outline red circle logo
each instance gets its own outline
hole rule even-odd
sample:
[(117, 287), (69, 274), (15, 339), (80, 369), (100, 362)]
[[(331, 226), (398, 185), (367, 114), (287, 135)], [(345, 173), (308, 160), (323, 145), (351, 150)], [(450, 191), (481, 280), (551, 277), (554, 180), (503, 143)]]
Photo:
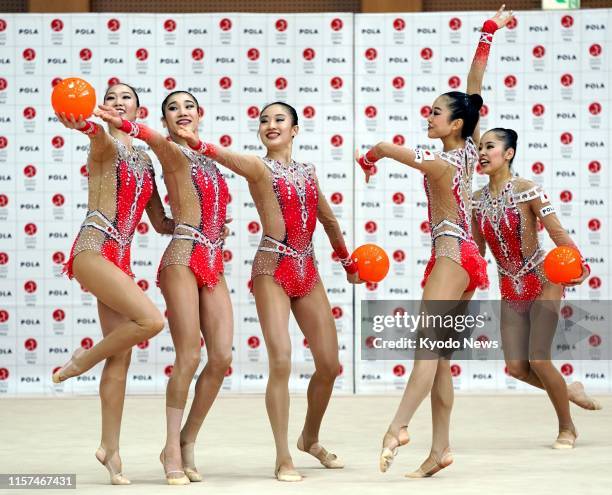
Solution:
[(545, 111), (545, 109), (544, 105), (538, 103), (538, 104), (533, 105), (532, 110), (533, 115), (537, 117), (539, 117), (543, 115)]
[(112, 77), (108, 79), (107, 84), (109, 87), (118, 84), (120, 84), (120, 79), (117, 77)]
[(594, 57), (596, 57), (600, 56), (602, 52), (602, 48), (600, 44), (594, 43), (596, 44), (592, 44), (589, 49), (589, 54)]
[(400, 18), (396, 18), (393, 22), (393, 28), (397, 31), (402, 31), (405, 29), (406, 25), (406, 23), (404, 19)]
[(84, 177), (88, 177), (88, 173), (87, 166), (86, 164), (84, 165), (82, 165), (80, 169), (80, 174)]
[(119, 30), (120, 28), (120, 22), (117, 18), (112, 18), (107, 21), (107, 27), (110, 31), (115, 32)]
[(505, 86), (509, 88), (513, 88), (516, 86), (517, 82), (517, 80), (515, 76), (513, 75), (509, 75), (505, 77), (504, 82)]
[(335, 90), (341, 89), (343, 85), (343, 81), (341, 77), (336, 76), (331, 79), (330, 82), (331, 87)]
[(139, 107), (137, 113), (137, 118), (140, 119), (145, 119), (148, 117), (149, 113), (148, 108), (143, 106), (144, 107)]
[(149, 340), (145, 340), (137, 344), (137, 347), (142, 350), (147, 349), (149, 346)]
[(88, 61), (91, 60), (92, 56), (92, 52), (91, 50), (87, 48), (83, 48), (79, 53), (79, 57), (84, 61)]
[(64, 24), (62, 20), (56, 18), (51, 21), (50, 25), (51, 29), (55, 32), (59, 32), (63, 30)]
[(137, 284), (141, 289), (143, 291), (147, 291), (149, 287), (149, 285), (148, 281), (142, 279), (138, 281)]
[(8, 321), (10, 317), (9, 312), (3, 309), (1, 310), (0, 311), (0, 323), (4, 323)]
[(275, 24), (276, 31), (283, 32), (287, 29), (288, 25), (287, 21), (284, 19), (278, 19)]
[(562, 86), (567, 87), (571, 86), (573, 83), (573, 77), (571, 74), (567, 73), (562, 75), (560, 81), (562, 85)]
[(136, 56), (137, 60), (142, 61), (144, 61), (148, 59), (148, 53), (147, 49), (143, 48), (139, 48), (136, 52)]
[(176, 29), (177, 25), (175, 21), (171, 19), (169, 19), (164, 22), (164, 29), (169, 32), (173, 32)]
[(224, 375), (226, 377), (228, 377), (232, 375), (233, 371), (233, 370), (231, 366), (229, 366), (226, 371)]
[(228, 263), (233, 259), (233, 255), (231, 251), (229, 250), (223, 250), (222, 254), (224, 263)]
[(53, 263), (54, 263), (58, 265), (63, 264), (65, 261), (65, 256), (63, 252), (59, 251), (53, 253), (52, 258)]
[(31, 61), (35, 59), (36, 55), (36, 54), (35, 50), (31, 48), (28, 48), (23, 51), (22, 55), (25, 61)]
[(316, 54), (313, 48), (307, 48), (305, 49), (304, 49), (302, 54), (304, 59), (308, 61), (312, 60), (314, 59)]
[(568, 132), (561, 133), (560, 140), (563, 145), (568, 145), (572, 143), (573, 141), (573, 136), (572, 134)]
[(174, 90), (176, 87), (176, 80), (173, 78), (169, 77), (164, 80), (164, 85), (165, 89), (170, 90)]
[(8, 196), (4, 194), (0, 194), (0, 207), (5, 207), (8, 205), (9, 201)]
[(451, 76), (448, 81), (448, 83), (449, 87), (454, 89), (459, 87), (461, 84), (461, 79), (457, 76)]
[(462, 23), (460, 19), (456, 17), (454, 17), (450, 19), (449, 24), (449, 28), (454, 31), (456, 31), (460, 29), (462, 25)]
[(219, 139), (220, 146), (227, 147), (231, 146), (232, 142), (232, 140), (231, 136), (227, 135), (222, 135)]
[(560, 201), (562, 201), (564, 203), (568, 203), (572, 200), (573, 196), (571, 192), (569, 190), (565, 190), (560, 193)]
[(278, 90), (284, 90), (286, 89), (288, 84), (287, 79), (283, 77), (280, 77), (275, 80), (275, 85)]
[(589, 219), (588, 226), (589, 230), (594, 231), (598, 231), (601, 227), (601, 221), (597, 219), (591, 219), (590, 221)]
[(8, 83), (6, 79), (4, 78), (0, 78), (0, 91), (3, 91), (7, 89)]
[(343, 195), (339, 192), (335, 192), (331, 195), (330, 199), (333, 204), (338, 205), (342, 203), (343, 199)]
[(570, 15), (564, 15), (561, 19), (561, 23), (562, 27), (567, 28), (569, 28), (573, 26), (574, 21), (572, 16)]
[(372, 221), (367, 221), (364, 226), (366, 232), (370, 234), (372, 234), (376, 232), (377, 230), (377, 226), (376, 222)]
[(561, 373), (565, 376), (569, 376), (572, 375), (574, 370), (572, 365), (569, 363), (564, 363), (561, 367), (560, 369)]
[(58, 193), (59, 194), (55, 194), (52, 198), (52, 202), (54, 206), (59, 207), (63, 206), (65, 202), (65, 199), (63, 195)]
[(0, 32), (2, 32), (6, 30), (7, 24), (5, 20), (4, 19), (0, 19)]
[(149, 229), (149, 225), (145, 222), (140, 222), (137, 227), (137, 230), (139, 234), (143, 235), (148, 233)]
[(173, 365), (167, 365), (164, 369), (164, 373), (166, 377), (170, 377), (172, 375), (173, 369)]
[(343, 317), (343, 312), (342, 308), (338, 306), (334, 306), (331, 311), (332, 315), (334, 319), (339, 319)]
[(219, 26), (222, 31), (227, 31), (231, 30), (232, 26), (232, 22), (231, 20), (227, 18), (220, 19)]
[(309, 119), (313, 118), (316, 112), (315, 113), (315, 108), (312, 106), (305, 106), (303, 110), (303, 116), (307, 119)]
[(537, 45), (533, 48), (532, 53), (535, 58), (542, 58), (545, 54), (546, 51), (544, 46), (540, 45)]
[(52, 316), (53, 320), (57, 322), (60, 322), (64, 320), (66, 315), (65, 316), (65, 312), (61, 309), (57, 309), (53, 311)]
[(543, 173), (545, 168), (543, 163), (541, 162), (536, 162), (532, 164), (532, 172), (537, 175), (539, 175)]
[(508, 29), (512, 30), (516, 28), (518, 24), (516, 17), (513, 17), (506, 25), (507, 29)]
[(24, 289), (26, 293), (30, 294), (35, 293), (37, 289), (37, 285), (35, 281), (29, 280), (24, 283)]
[(24, 166), (23, 172), (26, 178), (31, 178), (37, 175), (37, 170), (35, 166), (31, 164)]
[(599, 161), (593, 160), (595, 161), (591, 161), (588, 165), (588, 168), (589, 172), (594, 173), (599, 173), (601, 170), (601, 164)]
[(405, 253), (403, 250), (399, 249), (393, 252), (393, 257), (394, 261), (400, 263), (404, 261), (405, 261)]
[(488, 106), (484, 104), (483, 105), (479, 111), (479, 115), (482, 117), (486, 117), (488, 115), (489, 111)]
[(374, 48), (367, 48), (364, 54), (366, 59), (371, 61), (376, 59), (377, 57), (377, 50)]
[(403, 135), (398, 134), (393, 137), (393, 142), (395, 145), (399, 145), (401, 146), (405, 144), (405, 139)]
[(572, 317), (573, 315), (573, 310), (571, 306), (567, 305), (566, 305), (562, 307), (560, 311), (561, 315), (564, 319), (568, 319)]
[[(4, 381), (8, 379), (9, 377), (9, 372), (7, 368), (0, 368), (0, 381)], [(1, 32), (3, 30), (1, 29), (0, 29)]]
[(431, 232), (430, 224), (429, 221), (423, 221), (420, 226), (420, 229), (422, 233), (427, 234)]
[(589, 287), (592, 289), (598, 289), (601, 287), (602, 283), (600, 278), (596, 276), (589, 278)]
[(588, 341), (590, 346), (594, 347), (598, 347), (600, 346), (602, 342), (602, 337), (597, 334), (593, 334), (589, 337)]
[(197, 61), (201, 61), (204, 57), (205, 53), (203, 49), (201, 48), (196, 48), (192, 50), (191, 55), (193, 60)]
[(8, 263), (9, 257), (7, 253), (5, 252), (0, 252), (0, 265), (5, 265)]
[(331, 29), (336, 32), (341, 30), (343, 27), (343, 22), (342, 20), (338, 18), (334, 18), (331, 22), (330, 25)]
[(247, 56), (249, 60), (254, 61), (258, 60), (260, 56), (260, 53), (258, 49), (256, 48), (250, 48), (247, 52)]
[(405, 195), (401, 192), (397, 192), (393, 194), (392, 199), (394, 203), (395, 204), (399, 205), (404, 203), (405, 199)]
[(460, 376), (462, 371), (460, 366), (457, 364), (452, 364), (450, 367), (451, 376), (453, 377), (457, 377)]
[(431, 48), (425, 47), (427, 48), (423, 48), (420, 53), (421, 58), (425, 60), (430, 60), (433, 56), (433, 51)]
[(259, 109), (255, 106), (250, 106), (247, 110), (247, 114), (249, 118), (254, 119), (258, 117), (259, 115)]
[(368, 291), (373, 291), (377, 290), (379, 284), (371, 282), (366, 282), (365, 286)]
[(392, 81), (392, 84), (395, 89), (402, 89), (405, 85), (405, 80), (403, 77), (399, 76), (395, 77), (394, 77)]
[(342, 146), (343, 142), (343, 137), (340, 135), (336, 135), (332, 136), (330, 141), (332, 146), (334, 147), (338, 147)]
[(25, 340), (24, 345), (24, 346), (26, 350), (31, 352), (37, 349), (37, 342), (36, 340), (32, 338), (29, 338)]
[(33, 223), (27, 223), (24, 227), (24, 231), (26, 235), (31, 236), (35, 235), (37, 231), (37, 226)]
[(600, 113), (601, 113), (602, 108), (601, 104), (597, 102), (594, 102), (589, 105), (589, 112), (593, 115), (597, 115)]
[(59, 136), (55, 136), (54, 138), (53, 136), (51, 143), (54, 148), (59, 149), (63, 147), (64, 145), (64, 141), (63, 137)]
[(371, 106), (371, 105), (366, 107), (364, 112), (366, 117), (371, 119), (376, 117), (377, 114), (377, 110), (375, 106)]
[(432, 109), (430, 106), (424, 105), (426, 106), (422, 106), (420, 110), (420, 114), (423, 118), (427, 118), (431, 115), (432, 111)]
[(248, 345), (251, 349), (255, 349), (259, 347), (260, 345), (260, 339), (256, 336), (252, 336), (247, 339), (247, 343)]
[(398, 364), (393, 367), (393, 372), (394, 376), (399, 377), (401, 377), (405, 375), (406, 370), (404, 365)]
[(255, 221), (250, 221), (247, 227), (250, 234), (256, 234), (260, 231), (260, 227), (259, 223)]

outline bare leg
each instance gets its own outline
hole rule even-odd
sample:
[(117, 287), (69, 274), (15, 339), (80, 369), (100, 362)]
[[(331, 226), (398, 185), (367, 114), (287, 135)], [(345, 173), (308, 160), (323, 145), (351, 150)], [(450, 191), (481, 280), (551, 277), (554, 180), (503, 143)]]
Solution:
[(257, 310), (268, 354), (269, 366), (269, 377), (266, 392), (266, 406), (276, 445), (276, 455), (275, 474), (277, 479), (285, 481), (300, 481), (301, 477), (295, 469), (289, 450), (288, 443), (289, 392), (288, 383), (291, 370), (291, 343), (288, 331), (290, 300), (281, 287), (269, 275), (259, 275), (253, 281), (253, 291), (255, 298)]
[(134, 345), (155, 336), (164, 326), (162, 315), (152, 302), (131, 278), (113, 264), (94, 251), (83, 251), (74, 258), (73, 266), (75, 278), (100, 301), (128, 320), (109, 334), (89, 350), (81, 350), (73, 356), (70, 362), (53, 375), (53, 381), (58, 382), (82, 374), (104, 359), (126, 352)]
[(172, 374), (168, 382), (166, 393), (166, 403), (167, 435), (162, 457), (167, 480), (172, 484), (184, 484), (189, 481), (184, 475), (180, 444), (181, 423), (188, 393), (189, 387), (200, 361), (200, 340), (199, 295), (197, 284), (194, 275), (187, 266), (179, 265), (170, 265), (163, 269), (160, 275), (160, 286), (167, 305), (169, 326), (176, 353)]
[(318, 443), (321, 423), (330, 399), (333, 390), (334, 382), (340, 371), (340, 365), (338, 357), (338, 348), (337, 331), (332, 317), (330, 305), (323, 285), (320, 281), (307, 296), (293, 300), (291, 305), (295, 317), (303, 333), (307, 340), (314, 359), (315, 371), (310, 380), (307, 393), (308, 407), (304, 426), (298, 444), (298, 449), (313, 454), (326, 468), (340, 468), (344, 467), (336, 455), (330, 453)]
[[(131, 349), (121, 354), (108, 357), (102, 372), (99, 390), (101, 402), (102, 430), (100, 446), (96, 452), (96, 457), (109, 471), (111, 478), (111, 484), (130, 484), (129, 479), (122, 475), (122, 465), (119, 453), (119, 446), (121, 423), (124, 404), (126, 384), (126, 377), (131, 357)], [(98, 311), (102, 332), (105, 337), (129, 321), (126, 317), (113, 310), (98, 300)]]
[(201, 328), (206, 344), (208, 360), (195, 385), (195, 395), (186, 421), (181, 432), (181, 451), (184, 470), (191, 481), (201, 481), (201, 475), (197, 472), (194, 459), (194, 445), (199, 431), (216, 397), (223, 382), (225, 374), (232, 361), (233, 323), (232, 308), (228, 290), (225, 280), (222, 276), (214, 289), (201, 288), (199, 297), (200, 303), (199, 307)]

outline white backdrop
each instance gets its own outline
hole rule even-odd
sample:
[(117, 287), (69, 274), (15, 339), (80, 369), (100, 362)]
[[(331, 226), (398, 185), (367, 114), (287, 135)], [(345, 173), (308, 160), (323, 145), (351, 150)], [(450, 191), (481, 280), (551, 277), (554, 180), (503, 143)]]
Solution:
[[(197, 97), (204, 110), (201, 132), (204, 138), (246, 152), (263, 153), (256, 136), (258, 106), (280, 98), (296, 105), (301, 123), (293, 156), (316, 164), (320, 181), (351, 246), (376, 241), (393, 257), (390, 276), (380, 285), (351, 289), (340, 266), (331, 260), (330, 247), (321, 228), (315, 241), (322, 276), (332, 304), (340, 342), (343, 371), (335, 386), (341, 392), (377, 393), (403, 388), (411, 364), (404, 362), (362, 362), (354, 324), (361, 298), (419, 299), (422, 273), (429, 254), (426, 205), (420, 174), (396, 164), (380, 162), (379, 173), (366, 189), (351, 160), (355, 145), (364, 150), (382, 138), (424, 147), (437, 145), (426, 138), (424, 119), (435, 96), (457, 86), (462, 90), (485, 13), (350, 15), (344, 14), (300, 15), (209, 14), (204, 15), (20, 15), (0, 14), (0, 395), (55, 395), (97, 392), (101, 365), (81, 377), (54, 387), (49, 379), (53, 369), (67, 360), (74, 346), (94, 344), (100, 337), (94, 298), (61, 275), (61, 267), (86, 211), (86, 178), (82, 175), (88, 139), (57, 124), (49, 103), (54, 78), (80, 75), (93, 84), (100, 95), (111, 81), (120, 80), (139, 88), (143, 122), (160, 130), (160, 102), (171, 89), (187, 89)], [(516, 170), (541, 183), (552, 195), (562, 220), (590, 262), (594, 274), (584, 286), (569, 293), (570, 298), (607, 299), (610, 246), (608, 233), (611, 178), (609, 171), (609, 10), (568, 12), (519, 12), (517, 25), (496, 35), (485, 82), (482, 129), (496, 125), (514, 128), (520, 134)], [(235, 311), (234, 360), (222, 388), (229, 392), (262, 392), (266, 386), (267, 361), (254, 303), (247, 287), (251, 261), (262, 232), (244, 180), (227, 175), (231, 195), (232, 235), (226, 245), (226, 271)], [(163, 393), (175, 354), (167, 328), (160, 336), (135, 348), (127, 386), (130, 393)], [(155, 284), (155, 271), (168, 239), (155, 234), (144, 217), (135, 237), (132, 260), (138, 283), (163, 310), (163, 299)], [(457, 389), (505, 391), (519, 386), (505, 375), (502, 363), (459, 363), (453, 365)], [(558, 363), (568, 380), (580, 379), (601, 390), (611, 390), (609, 361)], [(304, 392), (313, 369), (312, 358), (294, 321), (290, 330), (294, 345), (291, 389)], [(476, 297), (497, 298), (495, 270), (490, 267), (491, 289)], [(605, 338), (595, 347), (585, 343), (585, 357), (611, 345)], [(166, 196), (157, 165), (159, 191)], [(474, 187), (482, 186), (485, 179), (477, 175)]]

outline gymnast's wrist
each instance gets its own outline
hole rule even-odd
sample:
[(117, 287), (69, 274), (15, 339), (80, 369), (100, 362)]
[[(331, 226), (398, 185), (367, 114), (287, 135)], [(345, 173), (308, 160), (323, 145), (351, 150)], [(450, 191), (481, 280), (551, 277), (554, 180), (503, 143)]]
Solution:
[(485, 22), (482, 27), (481, 32), (485, 33), (494, 34), (499, 28), (499, 27), (495, 21), (489, 19), (489, 20), (485, 21)]

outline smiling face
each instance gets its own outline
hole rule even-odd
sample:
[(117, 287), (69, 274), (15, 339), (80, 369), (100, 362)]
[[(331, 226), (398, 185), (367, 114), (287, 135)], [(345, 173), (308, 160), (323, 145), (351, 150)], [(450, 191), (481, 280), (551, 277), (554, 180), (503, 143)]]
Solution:
[(509, 167), (509, 163), (514, 155), (514, 149), (511, 148), (505, 149), (505, 142), (497, 136), (494, 132), (488, 131), (482, 137), (479, 146), (479, 159), (482, 171), (489, 176), (494, 175), (502, 169)]
[(463, 121), (460, 119), (450, 120), (451, 110), (448, 104), (449, 102), (447, 97), (441, 94), (434, 102), (432, 106), (432, 111), (428, 118), (427, 117), (428, 127), (427, 134), (429, 138), (444, 138), (450, 135), (454, 132), (458, 132), (460, 133)]
[(198, 125), (200, 117), (197, 103), (193, 97), (187, 93), (180, 92), (172, 95), (163, 108), (164, 115), (162, 118), (162, 122), (168, 129), (171, 134), (176, 133), (176, 130), (181, 127), (197, 132)]
[(136, 120), (138, 108), (136, 96), (133, 91), (129, 86), (122, 84), (118, 84), (110, 87), (107, 91), (104, 98), (104, 104), (112, 107), (116, 109), (124, 119), (131, 121)]
[(297, 125), (293, 125), (293, 120), (288, 110), (282, 105), (274, 104), (264, 109), (260, 116), (260, 120), (258, 133), (261, 140), (268, 150), (272, 149), (277, 150), (283, 149), (292, 145), (292, 140), (297, 134), (299, 129)]

